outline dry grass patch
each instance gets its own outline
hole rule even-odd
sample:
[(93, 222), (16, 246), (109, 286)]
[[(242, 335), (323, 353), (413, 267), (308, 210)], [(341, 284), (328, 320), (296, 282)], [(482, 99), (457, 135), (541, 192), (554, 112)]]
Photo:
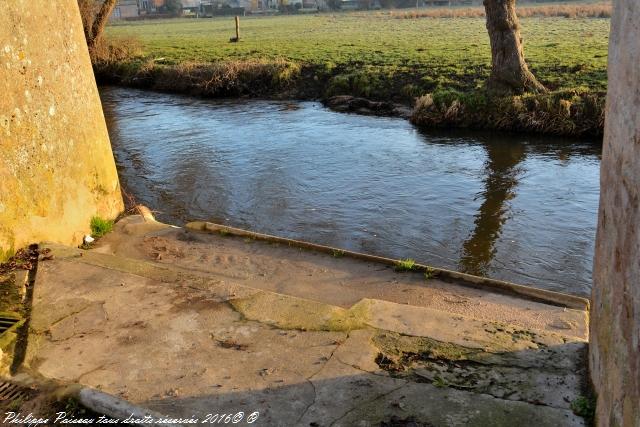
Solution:
[(143, 55), (142, 45), (137, 38), (129, 36), (120, 36), (107, 38), (103, 37), (99, 39), (92, 53), (92, 62), (97, 63), (113, 63), (130, 60)]
[(300, 76), (301, 66), (294, 62), (281, 59), (256, 59), (217, 61), (209, 63), (193, 62), (185, 62), (174, 65), (167, 64), (148, 58), (140, 58), (131, 60), (113, 61), (107, 60), (94, 63), (97, 75), (108, 82), (152, 89), (165, 92), (184, 93), (207, 97), (221, 97), (247, 95), (256, 96), (285, 90)]
[[(604, 3), (590, 4), (569, 4), (537, 6), (517, 7), (517, 13), (520, 18), (537, 17), (554, 17), (577, 18), (610, 18), (612, 11), (612, 5), (609, 1)], [(466, 7), (464, 8), (440, 8), (428, 10), (414, 10), (406, 12), (391, 12), (392, 17), (402, 19), (429, 18), (481, 18), (485, 16), (485, 12), (483, 7)]]
[(454, 91), (442, 91), (423, 96), (417, 100), (411, 120), (416, 125), (432, 127), (451, 127), (532, 132), (559, 135), (581, 136), (586, 135), (601, 135), (603, 131), (605, 98), (603, 93), (593, 93), (587, 90), (574, 90), (558, 91), (547, 94), (528, 94), (517, 96), (491, 97), (481, 90), (468, 93), (462, 93)]
[(213, 97), (247, 94), (258, 94), (268, 90), (284, 87), (300, 73), (300, 65), (284, 60), (231, 60), (212, 63), (184, 63), (173, 66), (156, 66), (151, 71), (155, 76), (153, 85), (155, 89), (166, 91), (184, 92)]

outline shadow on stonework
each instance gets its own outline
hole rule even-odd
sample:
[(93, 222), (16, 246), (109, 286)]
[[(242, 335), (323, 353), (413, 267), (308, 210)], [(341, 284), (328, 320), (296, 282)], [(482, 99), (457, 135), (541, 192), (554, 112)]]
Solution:
[[(220, 384), (210, 384), (208, 393), (192, 396), (182, 396), (179, 387), (142, 404), (155, 411), (174, 417), (193, 417), (215, 421), (228, 415), (247, 418), (251, 414), (259, 417), (255, 425), (276, 426), (509, 426), (517, 425), (556, 426), (583, 426), (585, 420), (571, 412), (571, 404), (584, 393), (586, 344), (572, 343), (554, 347), (494, 354), (452, 346), (447, 347), (452, 352), (445, 355), (441, 345), (429, 348), (428, 339), (381, 332), (374, 340), (381, 349), (375, 360), (380, 370), (368, 371), (344, 362), (334, 355), (327, 360), (319, 361), (317, 373), (307, 378), (300, 377), (298, 383), (285, 385), (285, 379), (293, 373), (266, 368), (255, 373), (255, 382), (248, 384), (235, 383), (233, 378), (224, 378)], [(407, 348), (398, 351), (400, 344)]]

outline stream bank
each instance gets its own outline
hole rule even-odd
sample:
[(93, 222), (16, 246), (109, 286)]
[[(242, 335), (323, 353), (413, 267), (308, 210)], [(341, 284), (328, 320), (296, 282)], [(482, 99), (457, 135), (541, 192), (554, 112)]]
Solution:
[(267, 60), (236, 60), (201, 63), (164, 64), (158, 60), (119, 59), (117, 54), (114, 58), (93, 64), (98, 83), (145, 89), (161, 92), (185, 94), (205, 98), (255, 98), (285, 100), (291, 99), (320, 101), (334, 110), (376, 115), (409, 118), (413, 124), (423, 128), (459, 128), (523, 132), (572, 137), (601, 137), (603, 133), (605, 93), (582, 88), (560, 90), (545, 94), (529, 94), (501, 97), (490, 97), (481, 89), (466, 91), (436, 88), (432, 93), (423, 94), (416, 75), (397, 73), (387, 79), (361, 74), (346, 73), (339, 68), (304, 64), (283, 59)]

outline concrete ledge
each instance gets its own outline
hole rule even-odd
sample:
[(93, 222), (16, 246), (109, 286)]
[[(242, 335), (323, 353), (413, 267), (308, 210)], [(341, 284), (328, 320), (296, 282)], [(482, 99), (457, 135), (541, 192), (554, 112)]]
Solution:
[(114, 419), (125, 420), (130, 417), (140, 420), (150, 420), (130, 424), (143, 426), (160, 427), (181, 427), (181, 424), (167, 423), (156, 422), (163, 419), (171, 418), (135, 405), (129, 402), (106, 393), (87, 387), (83, 387), (78, 391), (77, 396), (79, 403), (97, 413), (102, 414)]
[(152, 212), (147, 206), (143, 205), (136, 205), (134, 209), (144, 220), (145, 222), (149, 222), (153, 223), (157, 222)]
[(45, 377), (25, 372), (21, 372), (13, 377), (1, 379), (25, 388), (43, 390), (52, 394), (56, 400), (74, 399), (88, 409), (98, 414), (122, 421), (130, 417), (142, 421), (137, 423), (126, 423), (129, 425), (159, 427), (182, 427), (182, 424), (168, 423), (160, 423), (156, 421), (172, 418), (136, 405), (107, 393), (75, 383), (67, 384)]
[[(580, 310), (588, 311), (590, 307), (590, 300), (572, 295), (515, 284), (510, 282), (476, 276), (455, 271), (415, 263), (414, 270), (422, 272), (428, 271), (440, 279), (477, 288), (509, 295), (513, 295), (530, 300)], [(399, 260), (351, 251), (324, 245), (270, 235), (203, 221), (196, 221), (186, 224), (186, 228), (197, 231), (212, 233), (222, 233), (292, 246), (334, 255), (338, 254), (361, 260), (393, 266), (398, 265)]]

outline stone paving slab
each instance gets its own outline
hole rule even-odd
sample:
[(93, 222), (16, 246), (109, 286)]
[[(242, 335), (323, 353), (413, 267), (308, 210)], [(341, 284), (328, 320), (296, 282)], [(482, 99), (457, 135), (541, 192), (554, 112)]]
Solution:
[(186, 272), (205, 274), (223, 282), (246, 284), (252, 288), (294, 296), (348, 309), (363, 299), (376, 299), (463, 315), (480, 320), (496, 321), (529, 329), (544, 330), (566, 336), (588, 340), (587, 311), (531, 301), (483, 289), (477, 289), (441, 280), (436, 277), (428, 279), (420, 272), (395, 272), (393, 267), (339, 256), (334, 256), (280, 244), (266, 242), (219, 233), (206, 233), (145, 221), (139, 216), (129, 216), (116, 224), (116, 231), (103, 238), (95, 251), (153, 263), (156, 267), (179, 268)]
[[(420, 304), (404, 304), (392, 300), (395, 293), (381, 294), (389, 300), (366, 297), (349, 304), (330, 304), (319, 290), (314, 298), (302, 298), (298, 292), (272, 292), (268, 286), (250, 286), (263, 270), (262, 265), (248, 280), (226, 266), (219, 275), (207, 264), (201, 269), (188, 269), (189, 264), (162, 262), (126, 256), (125, 252), (100, 249), (88, 251), (51, 245), (55, 259), (39, 263), (25, 367), (46, 377), (91, 386), (170, 416), (203, 418), (210, 413), (260, 412), (256, 425), (276, 426), (379, 425), (383, 422), (414, 422), (436, 426), (477, 425), (583, 425), (583, 420), (571, 412), (569, 403), (579, 396), (584, 378), (586, 341), (570, 330), (553, 328), (534, 329), (505, 323), (503, 313), (481, 319)], [(143, 224), (146, 233), (163, 233), (177, 230)], [(226, 252), (210, 249), (199, 256), (224, 257)], [(546, 311), (562, 321), (563, 310), (555, 306)], [(300, 272), (317, 271), (312, 258)], [(509, 302), (492, 295), (494, 307)], [(251, 254), (260, 254), (254, 243), (249, 243)], [(518, 302), (531, 308), (540, 303)], [(195, 249), (188, 256), (196, 259)], [(135, 243), (128, 248), (136, 252)], [(461, 295), (473, 301), (472, 295)]]

